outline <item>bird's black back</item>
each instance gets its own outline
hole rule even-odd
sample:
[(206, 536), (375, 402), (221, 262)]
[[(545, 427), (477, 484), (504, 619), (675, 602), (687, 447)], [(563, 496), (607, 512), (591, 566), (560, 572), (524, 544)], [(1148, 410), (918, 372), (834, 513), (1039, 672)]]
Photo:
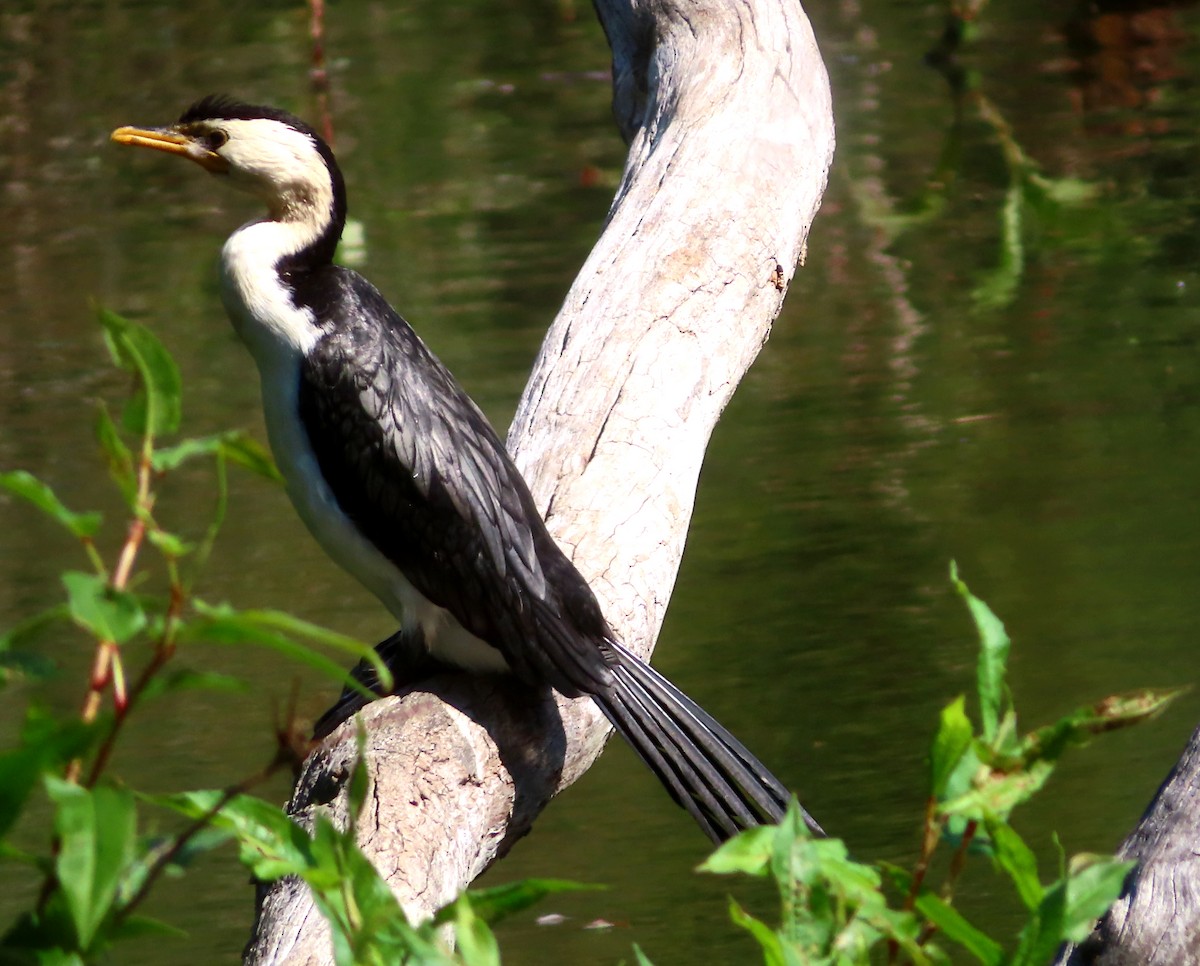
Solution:
[(515, 674), (528, 682), (550, 684), (567, 695), (603, 693), (612, 683), (603, 645), (612, 635), (591, 589), (549, 535), (527, 486), (487, 419), (441, 363), (369, 282), (348, 269), (331, 266), (296, 281), (296, 301), (313, 309), (325, 330), (302, 364), (299, 406), (319, 466), (339, 505), (381, 553), (394, 563), (419, 593), (454, 616), (466, 630), (500, 650)]

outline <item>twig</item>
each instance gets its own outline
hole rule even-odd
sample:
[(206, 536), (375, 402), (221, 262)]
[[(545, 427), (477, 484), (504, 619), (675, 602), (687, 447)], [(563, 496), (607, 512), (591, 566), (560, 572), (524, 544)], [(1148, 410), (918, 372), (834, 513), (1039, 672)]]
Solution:
[(324, 139), (332, 148), (336, 148), (332, 118), (329, 106), (329, 77), (325, 55), (325, 0), (309, 0), (310, 15), (311, 63), (309, 74)]

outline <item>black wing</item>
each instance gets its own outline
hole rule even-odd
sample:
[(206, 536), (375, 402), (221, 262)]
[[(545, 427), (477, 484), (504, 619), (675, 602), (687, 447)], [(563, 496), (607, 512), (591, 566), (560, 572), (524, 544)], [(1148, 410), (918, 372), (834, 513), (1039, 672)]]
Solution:
[[(569, 696), (588, 693), (673, 796), (714, 840), (720, 841), (745, 828), (780, 819), (789, 800), (785, 787), (730, 733), (657, 672), (616, 643), (590, 588), (549, 536), (525, 484), (487, 420), (444, 367), (369, 283), (345, 269), (328, 269), (322, 274), (318, 317), (335, 320), (302, 365), (299, 406), (319, 463), (342, 509), (427, 599), (449, 611), (465, 628), (501, 651), (515, 673), (529, 682), (548, 683)], [(321, 737), (358, 706), (358, 695), (349, 692), (316, 726)], [(381, 645), (381, 653), (404, 643), (397, 637)], [(811, 830), (820, 828), (804, 813)]]
[(320, 317), (335, 320), (303, 362), (298, 405), (319, 465), (342, 509), (425, 598), (450, 612), (464, 628), (501, 651), (515, 673), (527, 681), (550, 683), (565, 694), (595, 693), (611, 686), (611, 672), (598, 644), (612, 635), (590, 588), (550, 537), (526, 485), (488, 421), (447, 370), (369, 282), (347, 269), (330, 269), (322, 280)]

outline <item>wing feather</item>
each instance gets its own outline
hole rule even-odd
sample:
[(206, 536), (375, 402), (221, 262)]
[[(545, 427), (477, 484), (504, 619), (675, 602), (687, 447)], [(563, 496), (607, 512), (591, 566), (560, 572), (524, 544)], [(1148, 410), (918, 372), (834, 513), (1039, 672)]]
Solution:
[(369, 283), (345, 269), (338, 270), (337, 324), (322, 336), (301, 367), (300, 408), (316, 457), (340, 507), (425, 598), (450, 612), (464, 628), (500, 650), (516, 673), (531, 681), (548, 681), (565, 693), (593, 692), (610, 686), (611, 670), (595, 642), (611, 634), (592, 592), (549, 535), (524, 482), (486, 418), (439, 361)]

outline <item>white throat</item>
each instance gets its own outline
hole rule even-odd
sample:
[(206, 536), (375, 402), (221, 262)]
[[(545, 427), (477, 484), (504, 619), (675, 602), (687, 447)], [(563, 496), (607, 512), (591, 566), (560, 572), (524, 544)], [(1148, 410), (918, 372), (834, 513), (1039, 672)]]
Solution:
[(320, 336), (312, 312), (293, 303), (291, 290), (280, 278), (276, 267), (281, 260), (300, 251), (319, 237), (320, 228), (311, 222), (259, 220), (246, 224), (229, 237), (222, 249), (220, 270), (222, 299), (235, 329), (262, 369), (278, 355), (304, 355)]

